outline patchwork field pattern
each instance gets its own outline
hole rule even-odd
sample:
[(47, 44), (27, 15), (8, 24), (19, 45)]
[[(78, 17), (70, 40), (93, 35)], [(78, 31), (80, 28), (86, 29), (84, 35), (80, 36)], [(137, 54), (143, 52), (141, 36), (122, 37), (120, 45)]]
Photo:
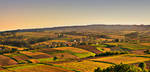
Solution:
[(6, 45), (0, 45), (0, 48), (11, 49), (13, 48), (19, 50), (23, 50), (27, 48), (24, 48), (18, 47)]
[[(9, 68), (7, 70), (2, 70), (2, 71), (0, 71), (0, 72), (74, 72), (74, 71), (66, 70), (67, 69), (59, 68), (59, 67), (54, 67), (55, 66), (43, 65), (43, 64), (32, 64), (30, 65), (30, 64), (29, 65), (19, 66), (18, 67), (14, 67), (14, 68), (12, 67), (12, 68)], [(8, 71), (9, 70), (9, 71)]]
[(89, 51), (77, 48), (73, 47), (61, 47), (57, 48), (52, 48), (58, 50), (64, 50), (62, 51), (66, 50), (78, 53), (82, 53), (89, 52)]
[(18, 32), (20, 33), (16, 33), (16, 35), (20, 36), (24, 35), (22, 36), (32, 37), (30, 38), (35, 37), (33, 38), (37, 37), (39, 38), (40, 37), (54, 37), (58, 36), (53, 33), (47, 32), (42, 33), (44, 32)]
[(62, 66), (65, 67), (72, 69), (73, 69), (83, 72), (93, 72), (95, 68), (96, 69), (98, 67), (105, 68), (111, 66), (111, 64), (103, 63), (96, 62), (85, 60), (84, 61), (78, 62), (71, 62), (67, 63), (55, 64), (56, 65)]
[(85, 50), (87, 50), (96, 54), (102, 53), (97, 49), (95, 48), (97, 47), (85, 45), (82, 45), (77, 47)]
[(68, 42), (64, 40), (48, 40), (50, 41), (46, 41), (33, 44), (32, 46), (43, 45), (48, 45), (53, 43), (51, 42), (56, 42), (57, 44), (57, 42), (61, 43)]
[(17, 53), (11, 53), (9, 54), (5, 54), (5, 55), (18, 61), (25, 60), (29, 59), (29, 57), (23, 54)]
[(52, 54), (52, 56), (55, 56), (60, 59), (78, 59), (80, 58), (76, 56), (68, 53), (55, 53), (57, 54)]
[(92, 61), (99, 62), (103, 62), (107, 63), (118, 64), (122, 63), (126, 64), (130, 64), (139, 62), (148, 61), (150, 60), (150, 58), (140, 57), (132, 55), (120, 55), (116, 56), (106, 57), (103, 58), (91, 59)]
[(95, 56), (95, 54), (89, 51), (82, 49), (71, 47), (60, 47), (58, 48), (54, 48), (54, 49), (66, 52), (76, 56), (80, 58), (82, 58), (90, 56)]
[(17, 64), (17, 62), (8, 57), (1, 55), (0, 56), (0, 65), (2, 66), (9, 65), (13, 65)]
[(48, 58), (53, 57), (48, 54), (40, 52), (33, 52), (25, 51), (20, 52), (26, 55), (36, 59), (43, 58)]
[(43, 52), (51, 55), (52, 56), (58, 56), (60, 59), (60, 55), (64, 57), (68, 57), (67, 56), (70, 58), (74, 58), (75, 59), (79, 57), (80, 58), (82, 58), (90, 56), (94, 56), (95, 54), (89, 51), (83, 49), (72, 47), (61, 47), (57, 48), (54, 48), (50, 49), (52, 48), (44, 49), (42, 49), (38, 51)]
[(140, 43), (140, 45), (146, 46), (150, 46), (150, 43)]

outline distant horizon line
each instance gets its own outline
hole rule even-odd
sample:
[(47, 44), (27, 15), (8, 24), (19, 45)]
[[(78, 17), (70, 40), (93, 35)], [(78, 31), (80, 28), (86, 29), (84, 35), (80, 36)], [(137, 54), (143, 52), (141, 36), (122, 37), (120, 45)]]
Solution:
[(117, 26), (118, 25), (123, 26), (127, 25), (125, 26), (129, 25), (130, 26), (135, 26), (135, 25), (139, 26), (144, 25), (145, 26), (150, 25), (150, 24), (85, 24), (81, 25), (67, 25), (61, 26), (47, 27), (42, 27), (32, 28), (28, 28), (16, 29), (4, 30), (0, 31), (1, 32), (13, 31), (18, 30), (27, 30), (34, 29), (38, 29), (51, 28), (57, 28), (61, 27), (59, 28), (64, 27), (71, 27), (75, 26), (73, 27), (80, 26), (85, 26), (98, 25), (116, 25)]

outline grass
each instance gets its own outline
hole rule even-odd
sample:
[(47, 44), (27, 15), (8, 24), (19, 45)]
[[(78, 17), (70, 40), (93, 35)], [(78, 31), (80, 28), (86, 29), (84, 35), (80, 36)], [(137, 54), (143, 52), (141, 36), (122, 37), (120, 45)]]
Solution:
[(107, 45), (99, 44), (91, 44), (91, 46), (102, 47), (107, 47)]
[(21, 69), (29, 67), (37, 66), (38, 65), (43, 65), (41, 64), (21, 64), (17, 65), (13, 65), (7, 66), (3, 66), (4, 68), (10, 70)]
[[(38, 61), (43, 62), (53, 62), (54, 61), (53, 58), (40, 58), (42, 59), (37, 59)], [(57, 60), (58, 62), (58, 59)]]
[(50, 64), (46, 63), (41, 63), (43, 64), (53, 66), (63, 68), (69, 70), (71, 70), (75, 72), (81, 72), (74, 69), (68, 68), (63, 66)]
[(67, 50), (63, 51), (61, 51), (50, 53), (50, 54), (63, 53), (67, 53), (71, 54), (80, 58), (83, 58), (91, 56), (95, 56), (95, 53), (90, 52), (78, 53)]
[(24, 56), (24, 54), (16, 53), (12, 53), (8, 55), (4, 55), (7, 56), (11, 57), (18, 56)]
[(95, 56), (95, 53), (89, 52), (78, 53), (67, 50), (65, 52), (69, 53), (76, 56), (80, 58), (83, 58), (91, 56)]
[(34, 47), (37, 46), (42, 46), (40, 45), (44, 46), (52, 44), (53, 42), (60, 43), (64, 43), (68, 41), (65, 40), (47, 40), (49, 41), (39, 42), (31, 45)]
[(52, 52), (47, 52), (47, 54), (52, 54), (61, 53), (65, 53), (65, 51), (57, 51), (59, 50)]
[(140, 45), (146, 46), (150, 46), (150, 43), (140, 43)]
[[(135, 63), (139, 62), (148, 61), (150, 60), (150, 58), (142, 57), (136, 57), (136, 55), (133, 55), (128, 54), (124, 55), (120, 55), (107, 57), (94, 59), (90, 59), (93, 61), (102, 61), (110, 63), (118, 64), (122, 63), (127, 64)], [(134, 56), (134, 57), (133, 58), (133, 56)]]
[(95, 56), (95, 54), (91, 52), (87, 52), (89, 53), (72, 53), (72, 55), (74, 55), (80, 58), (83, 58), (91, 56)]
[(22, 35), (29, 38), (34, 38), (47, 37), (52, 36), (50, 37), (54, 37), (57, 36), (53, 33), (47, 32), (19, 32), (15, 34), (18, 36), (22, 36)]
[(22, 50), (27, 49), (27, 48), (15, 47), (16, 46), (4, 45), (0, 45), (0, 48), (12, 49), (13, 48), (21, 51)]
[(105, 43), (105, 44), (113, 46), (118, 46), (120, 44), (116, 43)]
[(56, 48), (52, 48), (58, 50), (62, 50), (67, 51), (65, 50), (78, 53), (90, 52), (88, 51), (83, 49), (72, 47), (60, 47)]
[(117, 64), (109, 62), (101, 61), (92, 60), (92, 61), (97, 62), (110, 64), (116, 65)]
[(98, 67), (105, 68), (111, 66), (111, 64), (103, 63), (96, 62), (85, 60), (84, 61), (78, 62), (71, 62), (67, 63), (55, 64), (56, 65), (57, 65), (69, 68), (77, 70), (83, 72), (93, 72), (95, 68), (96, 69)]
[(149, 49), (150, 47), (150, 46), (145, 46), (138, 44), (132, 44), (126, 43), (122, 43), (120, 44), (119, 44), (122, 48), (126, 48), (132, 50), (147, 49)]
[(105, 51), (99, 47), (96, 48), (100, 51)]
[(18, 63), (14, 60), (8, 57), (1, 55), (0, 56), (0, 64), (1, 66), (8, 65), (14, 65)]
[(119, 48), (121, 49), (134, 50), (147, 49), (149, 49), (150, 47), (150, 46), (143, 45), (139, 44), (127, 43), (104, 43), (111, 46), (121, 47)]
[(29, 67), (39, 66), (43, 64), (28, 64), (26, 65), (19, 66), (15, 67), (9, 68), (7, 69), (10, 70), (23, 69)]
[(90, 52), (86, 50), (81, 49), (72, 47), (61, 47), (57, 48), (52, 48), (58, 50), (56, 51), (47, 53), (50, 54), (63, 53), (67, 53), (71, 54), (80, 58), (83, 58), (91, 56), (95, 56), (95, 53)]
[(6, 69), (1, 71), (0, 72), (73, 72), (73, 71), (61, 68), (53, 66), (42, 64), (29, 64), (27, 65), (23, 64), (25, 65), (22, 65), (18, 66), (20, 65), (9, 68)]
[(31, 57), (34, 58), (38, 59), (39, 58), (44, 58), (53, 57), (48, 54), (41, 52), (34, 52), (26, 51), (22, 51), (21, 53)]
[(148, 54), (144, 55), (129, 55), (127, 56), (134, 57), (139, 57), (150, 58), (150, 55)]

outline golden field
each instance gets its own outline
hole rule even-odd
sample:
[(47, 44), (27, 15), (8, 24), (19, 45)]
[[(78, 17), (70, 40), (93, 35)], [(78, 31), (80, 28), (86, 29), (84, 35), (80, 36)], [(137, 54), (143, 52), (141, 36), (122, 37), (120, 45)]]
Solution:
[(128, 64), (140, 62), (149, 61), (150, 59), (150, 58), (141, 57), (137, 57), (133, 55), (120, 55), (116, 56), (113, 56), (101, 58), (93, 59), (90, 60), (97, 61), (102, 61), (116, 64), (121, 64), (119, 63)]
[(73, 69), (83, 72), (93, 72), (95, 68), (96, 70), (97, 67), (106, 68), (110, 66), (111, 66), (111, 64), (103, 63), (96, 62), (85, 60), (84, 61), (78, 62), (70, 62), (66, 63), (56, 64), (54, 65), (57, 65), (65, 67), (72, 69)]
[(90, 52), (86, 50), (73, 47), (60, 47), (58, 48), (54, 48), (52, 49), (61, 50), (67, 50), (78, 53)]
[(34, 64), (30, 65), (31, 64), (27, 65), (19, 66), (12, 68), (14, 67), (3, 70), (0, 71), (1, 72), (75, 72), (73, 71), (72, 71), (65, 69), (57, 67), (47, 65), (39, 64)]

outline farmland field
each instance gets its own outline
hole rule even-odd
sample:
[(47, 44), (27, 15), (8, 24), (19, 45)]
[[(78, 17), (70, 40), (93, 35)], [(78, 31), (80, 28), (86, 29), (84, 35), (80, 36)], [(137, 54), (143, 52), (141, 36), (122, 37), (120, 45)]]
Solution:
[(0, 71), (1, 72), (15, 72), (13, 71), (18, 72), (72, 72), (74, 71), (64, 69), (62, 68), (52, 66), (40, 64), (30, 64), (28, 65), (20, 66), (9, 68), (6, 70), (4, 70)]
[(1, 55), (0, 56), (0, 65), (2, 66), (9, 65), (13, 65), (17, 64), (17, 62), (8, 57)]
[(77, 48), (79, 48), (84, 49), (97, 54), (102, 53), (97, 49), (95, 48), (97, 47), (92, 46), (82, 45)]
[(66, 52), (67, 52), (80, 58), (82, 58), (90, 56), (94, 56), (95, 54), (89, 51), (82, 49), (71, 47), (62, 47), (58, 48), (54, 48), (54, 49), (59, 50)]
[(48, 58), (53, 57), (45, 53), (39, 52), (33, 52), (35, 53), (27, 51), (25, 51), (20, 52), (26, 55), (36, 59), (41, 58)]
[[(60, 57), (60, 55), (64, 55), (62, 56), (67, 58), (67, 57), (70, 58), (79, 58), (77, 57), (82, 58), (90, 56), (94, 56), (95, 54), (89, 51), (83, 49), (72, 47), (58, 47), (60, 48), (55, 48), (49, 49), (51, 48), (47, 49), (43, 49), (39, 51), (49, 54), (53, 56), (57, 56)], [(69, 56), (70, 57), (68, 57), (68, 56)]]
[(140, 45), (146, 46), (150, 46), (150, 43), (140, 43)]
[(124, 63), (125, 64), (130, 64), (139, 62), (148, 61), (150, 60), (150, 58), (138, 57), (137, 57), (134, 55), (120, 55), (116, 56), (106, 57), (103, 58), (91, 59), (92, 61), (99, 62), (106, 62), (116, 64)]
[[(150, 47), (150, 46), (146, 45), (137, 44), (127, 43), (104, 43), (109, 45), (118, 46), (122, 48), (122, 49), (135, 50), (145, 49), (149, 49)], [(144, 42), (144, 44), (145, 44), (145, 43)], [(146, 44), (147, 44), (147, 43), (146, 42)]]
[(72, 62), (66, 63), (56, 64), (54, 65), (59, 65), (65, 67), (77, 70), (83, 72), (91, 72), (95, 70), (93, 69), (96, 69), (98, 67), (105, 68), (111, 66), (111, 64), (104, 63), (100, 63), (86, 60), (79, 62)]
[(12, 49), (23, 50), (28, 48), (15, 47), (15, 46), (4, 45), (0, 45), (0, 48), (5, 48), (10, 49), (14, 48)]
[(68, 50), (73, 52), (80, 53), (89, 52), (89, 51), (77, 48), (71, 47), (61, 47), (59, 48), (54, 48), (52, 49), (61, 50)]
[[(122, 72), (126, 72), (127, 69), (128, 71), (129, 72), (135, 72), (133, 71), (131, 70), (137, 70), (136, 72), (139, 72), (140, 69), (142, 72), (150, 70), (150, 26), (148, 25), (94, 25), (89, 25), (85, 26), (75, 26), (47, 28), (31, 29), (25, 29), (0, 32), (0, 72), (113, 72), (117, 71)], [(111, 70), (115, 70), (116, 71), (111, 71)]]
[(18, 61), (25, 60), (29, 59), (29, 57), (23, 54), (17, 53), (13, 53), (9, 54), (6, 54), (4, 55), (14, 59)]
[(53, 33), (46, 32), (42, 33), (44, 32), (19, 32), (21, 33), (17, 33), (16, 35), (20, 36), (24, 35), (23, 36), (31, 37), (31, 38), (36, 36), (37, 37), (46, 37), (50, 36), (53, 37), (58, 36)]
[(33, 44), (32, 46), (41, 45), (47, 45), (52, 43), (53, 42), (68, 42), (64, 40), (48, 40), (50, 41), (46, 41), (38, 43)]

